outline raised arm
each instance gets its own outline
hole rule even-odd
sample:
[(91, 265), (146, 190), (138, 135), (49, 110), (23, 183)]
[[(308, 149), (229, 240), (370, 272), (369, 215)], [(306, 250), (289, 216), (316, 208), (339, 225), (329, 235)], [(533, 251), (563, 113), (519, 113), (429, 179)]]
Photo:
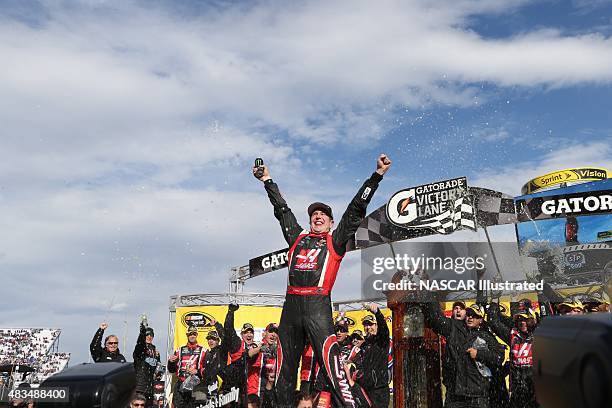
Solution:
[(346, 244), (356, 232), (360, 224), (366, 215), (367, 206), (384, 175), (391, 165), (391, 161), (385, 154), (381, 154), (377, 160), (377, 169), (364, 183), (350, 202), (341, 219), (333, 233), (333, 243), (335, 251), (342, 256), (346, 251)]
[(505, 323), (500, 320), (500, 316), (499, 305), (496, 303), (491, 303), (487, 311), (488, 323), (494, 334), (498, 336), (502, 341), (508, 345), (510, 345), (511, 338), (510, 334), (511, 330), (511, 327), (508, 327)]
[(223, 330), (223, 338), (222, 342), (224, 349), (230, 353), (234, 353), (240, 348), (241, 344), (241, 339), (236, 333), (234, 326), (234, 314), (237, 309), (238, 311), (238, 305), (234, 304), (230, 304), (228, 307), (228, 311), (225, 320)]
[(388, 349), (390, 340), (390, 334), (385, 318), (383, 314), (375, 303), (370, 304), (370, 310), (375, 316), (377, 323), (377, 333), (375, 339), (376, 343), (383, 349)]
[(145, 356), (146, 344), (146, 327), (141, 323), (139, 335), (133, 352), (133, 357), (134, 361), (140, 360), (144, 360)]
[(451, 332), (452, 323), (450, 319), (444, 316), (441, 312), (439, 302), (425, 302), (423, 310), (425, 318), (433, 330), (438, 334), (448, 337)]
[(90, 344), (90, 351), (92, 358), (94, 362), (99, 362), (103, 348), (102, 345), (102, 338), (105, 330), (109, 325), (106, 323), (101, 323), (99, 328), (94, 335), (92, 340)]
[[(263, 176), (257, 179), (263, 182), (270, 201), (274, 209), (274, 214), (280, 224), (284, 238), (290, 246), (294, 243), (302, 230), (295, 216), (289, 207), (280, 192), (277, 184), (271, 178), (268, 168), (264, 164), (264, 169)], [(257, 178), (256, 172), (257, 174), (258, 167), (253, 167), (253, 175)]]

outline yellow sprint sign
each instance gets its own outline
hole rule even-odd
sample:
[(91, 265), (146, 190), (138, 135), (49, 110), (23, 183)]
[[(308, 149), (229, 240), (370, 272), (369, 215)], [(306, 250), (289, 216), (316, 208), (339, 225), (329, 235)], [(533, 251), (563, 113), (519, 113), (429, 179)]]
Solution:
[(521, 190), (522, 194), (531, 194), (544, 188), (568, 182), (581, 181), (588, 181), (603, 180), (609, 178), (610, 173), (607, 169), (590, 167), (580, 167), (556, 171), (535, 178), (526, 183)]

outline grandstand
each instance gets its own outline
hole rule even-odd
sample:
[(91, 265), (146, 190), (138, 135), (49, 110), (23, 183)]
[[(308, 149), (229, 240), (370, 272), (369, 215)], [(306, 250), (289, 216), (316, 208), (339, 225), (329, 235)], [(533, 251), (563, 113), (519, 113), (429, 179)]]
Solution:
[(34, 371), (25, 373), (13, 372), (10, 381), (15, 387), (23, 382), (30, 383), (32, 387), (36, 387), (48, 377), (62, 370), (69, 364), (70, 353), (58, 353), (59, 338), (61, 333), (61, 329), (41, 328), (6, 328), (0, 330), (0, 365), (15, 365), (31, 367)]

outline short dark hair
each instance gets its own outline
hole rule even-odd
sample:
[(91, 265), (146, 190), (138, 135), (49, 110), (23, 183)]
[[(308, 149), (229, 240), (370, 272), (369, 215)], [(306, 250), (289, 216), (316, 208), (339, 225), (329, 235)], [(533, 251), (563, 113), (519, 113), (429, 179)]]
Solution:
[(247, 403), (253, 404), (257, 404), (257, 408), (258, 406), (259, 408), (261, 401), (259, 396), (255, 394), (249, 394), (247, 397)]
[(314, 397), (310, 394), (306, 392), (302, 391), (298, 391), (300, 392), (297, 392), (295, 399), (296, 406), (299, 405), (299, 402), (304, 401), (314, 401)]
[(144, 395), (136, 393), (132, 398), (131, 397), (130, 403), (132, 403), (136, 401), (144, 401), (146, 405), (147, 399)]

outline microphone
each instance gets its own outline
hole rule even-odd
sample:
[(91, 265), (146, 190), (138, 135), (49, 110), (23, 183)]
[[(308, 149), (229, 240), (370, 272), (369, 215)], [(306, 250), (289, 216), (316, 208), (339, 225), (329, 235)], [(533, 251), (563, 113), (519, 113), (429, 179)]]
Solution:
[(264, 169), (263, 167), (264, 163), (262, 158), (256, 158), (254, 164), (257, 169), (254, 175), (257, 179), (260, 179), (264, 174)]

